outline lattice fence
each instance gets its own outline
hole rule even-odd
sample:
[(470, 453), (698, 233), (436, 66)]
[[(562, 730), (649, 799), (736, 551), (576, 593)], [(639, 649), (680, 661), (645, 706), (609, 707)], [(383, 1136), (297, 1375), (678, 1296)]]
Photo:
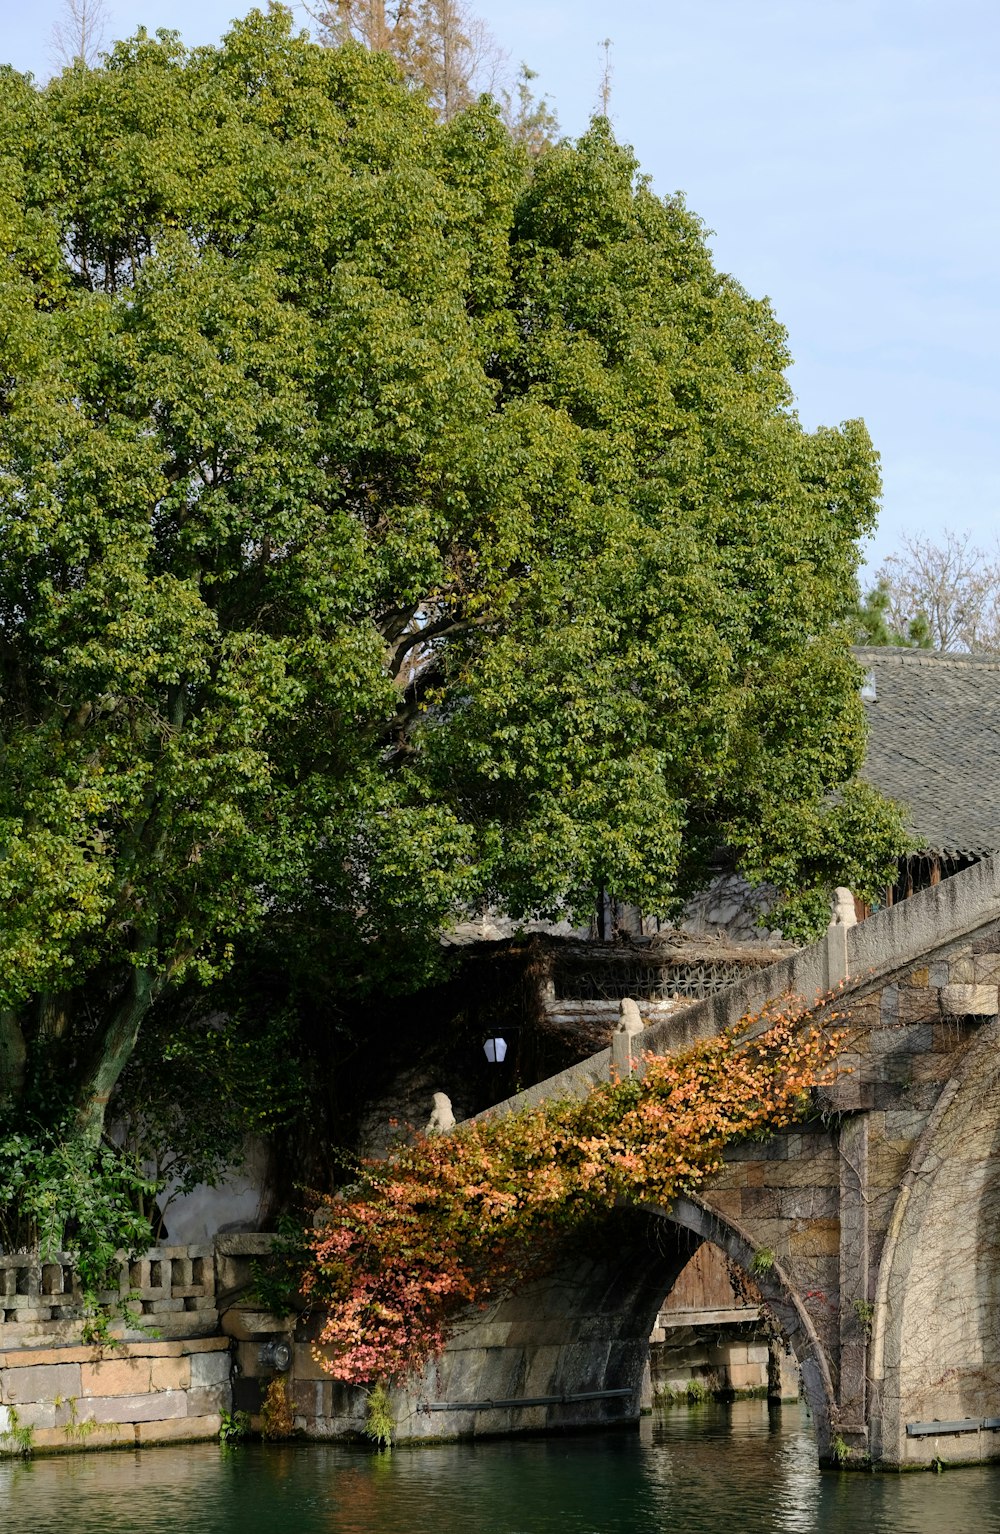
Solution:
[(746, 973), (747, 965), (739, 960), (707, 960), (657, 965), (639, 962), (598, 963), (593, 965), (557, 966), (554, 975), (555, 990), (557, 999), (583, 1001), (612, 1000), (630, 997), (635, 999), (668, 1000), (674, 996), (700, 999), (716, 994), (736, 982)]

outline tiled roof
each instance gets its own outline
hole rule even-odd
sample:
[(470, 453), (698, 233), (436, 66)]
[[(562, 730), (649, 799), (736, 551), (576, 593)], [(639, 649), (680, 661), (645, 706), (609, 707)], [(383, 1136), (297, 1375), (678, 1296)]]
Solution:
[(865, 704), (871, 733), (863, 776), (907, 807), (909, 827), (924, 850), (945, 853), (990, 853), (1000, 849), (1000, 656), (938, 653), (911, 649), (857, 647), (854, 652), (860, 664), (874, 675), (878, 700)]

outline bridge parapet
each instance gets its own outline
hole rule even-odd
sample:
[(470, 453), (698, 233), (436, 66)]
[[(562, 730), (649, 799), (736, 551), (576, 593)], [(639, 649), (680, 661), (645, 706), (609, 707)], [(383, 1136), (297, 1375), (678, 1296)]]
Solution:
[[(876, 987), (878, 983), (916, 967), (931, 953), (946, 954), (950, 947), (1000, 921), (1000, 857), (992, 857), (850, 928), (831, 928), (822, 940), (765, 968), (752, 970), (729, 987), (685, 1007), (682, 1011), (648, 1025), (641, 1036), (644, 1049), (665, 1052), (716, 1035), (785, 995), (804, 998), (808, 1003), (838, 991), (838, 1007)], [(613, 1057), (609, 1047), (493, 1106), (489, 1114), (517, 1111), (551, 1098), (583, 1096), (598, 1081), (608, 1079)], [(987, 968), (959, 965), (946, 1001), (953, 1015), (989, 1015), (987, 1009), (994, 1000), (998, 976)], [(988, 987), (975, 994), (966, 988), (977, 985)], [(975, 975), (993, 976), (977, 981)]]

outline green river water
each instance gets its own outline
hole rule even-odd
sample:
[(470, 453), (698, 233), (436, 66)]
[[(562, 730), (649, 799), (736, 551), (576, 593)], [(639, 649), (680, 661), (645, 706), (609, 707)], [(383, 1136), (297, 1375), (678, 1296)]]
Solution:
[(819, 1472), (809, 1420), (803, 1408), (749, 1400), (726, 1407), (675, 1408), (648, 1418), (633, 1432), (396, 1449), (384, 1456), (349, 1447), (309, 1445), (185, 1446), (0, 1462), (0, 1530), (28, 1534), (271, 1534), (551, 1534), (755, 1534), (760, 1531), (842, 1534), (987, 1534), (1000, 1530), (1000, 1465), (933, 1473), (878, 1475)]

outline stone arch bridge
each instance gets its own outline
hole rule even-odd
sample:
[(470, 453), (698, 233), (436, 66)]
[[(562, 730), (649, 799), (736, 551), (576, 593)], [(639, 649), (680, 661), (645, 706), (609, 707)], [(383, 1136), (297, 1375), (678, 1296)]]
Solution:
[[(723, 1172), (694, 1197), (662, 1209), (617, 1210), (600, 1249), (568, 1249), (561, 1268), (458, 1331), (440, 1360), (396, 1402), (400, 1438), (491, 1434), (615, 1423), (637, 1418), (648, 1335), (663, 1298), (701, 1241), (712, 1241), (753, 1276), (798, 1361), (822, 1456), (898, 1467), (1000, 1456), (1000, 860), (990, 859), (852, 928), (834, 927), (823, 941), (644, 1031), (642, 1047), (662, 1051), (714, 1033), (788, 992), (811, 1000), (841, 985), (837, 1008), (850, 1018), (846, 1073), (823, 1094), (823, 1117), (760, 1142), (731, 1145)], [(608, 1050), (500, 1105), (511, 1110), (549, 1096), (578, 1094), (609, 1074)]]

